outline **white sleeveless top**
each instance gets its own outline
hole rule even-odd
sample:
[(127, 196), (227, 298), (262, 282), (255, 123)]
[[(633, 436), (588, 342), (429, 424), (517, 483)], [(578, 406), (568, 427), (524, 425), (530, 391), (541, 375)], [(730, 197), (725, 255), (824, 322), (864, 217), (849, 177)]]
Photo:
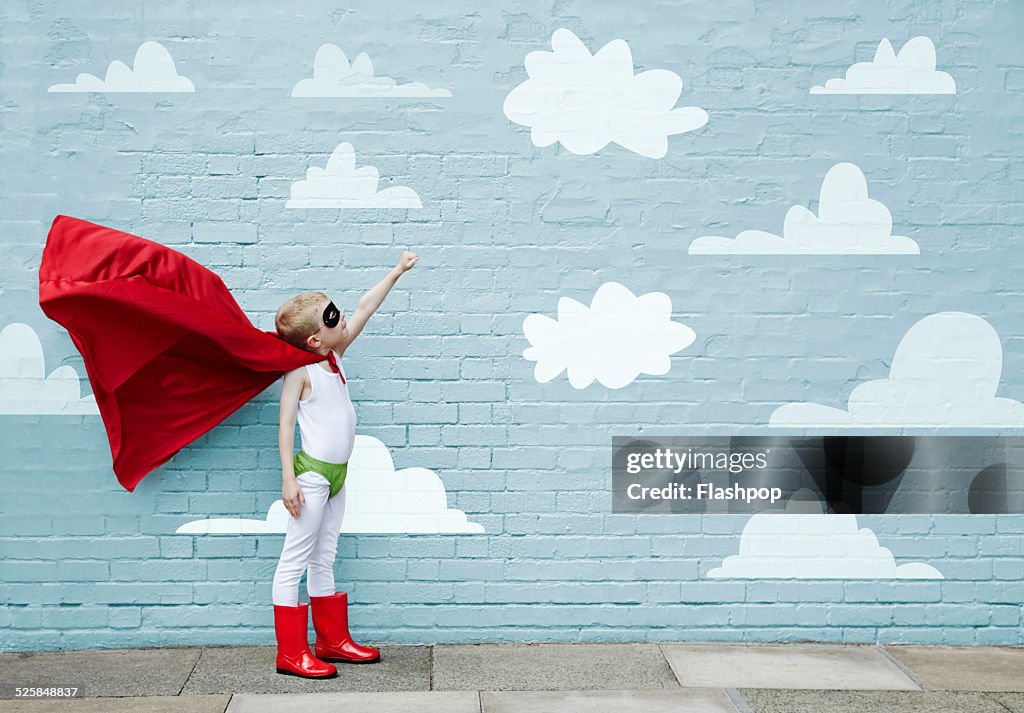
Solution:
[[(324, 369), (320, 363), (305, 365), (312, 390), (308, 399), (298, 401), (297, 417), (300, 433), (302, 450), (317, 460), (338, 464), (348, 462), (353, 449), (355, 436), (356, 414), (348, 392), (348, 387), (337, 374)], [(335, 351), (335, 356), (339, 369), (344, 373), (340, 355)]]

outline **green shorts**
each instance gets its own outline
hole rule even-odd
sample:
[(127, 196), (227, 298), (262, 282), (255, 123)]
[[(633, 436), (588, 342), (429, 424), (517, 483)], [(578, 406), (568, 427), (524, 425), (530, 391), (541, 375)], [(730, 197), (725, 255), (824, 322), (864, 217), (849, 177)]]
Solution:
[(335, 464), (321, 461), (300, 450), (294, 457), (294, 470), (296, 476), (306, 472), (314, 472), (325, 478), (330, 484), (329, 498), (333, 497), (342, 489), (347, 473), (347, 463)]

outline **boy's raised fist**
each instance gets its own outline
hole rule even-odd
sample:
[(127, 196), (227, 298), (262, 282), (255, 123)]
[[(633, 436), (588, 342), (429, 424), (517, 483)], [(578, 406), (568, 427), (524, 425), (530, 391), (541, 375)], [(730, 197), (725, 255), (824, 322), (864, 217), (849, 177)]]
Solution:
[(402, 256), (396, 266), (403, 273), (413, 267), (418, 260), (418, 255), (409, 251), (404, 251)]

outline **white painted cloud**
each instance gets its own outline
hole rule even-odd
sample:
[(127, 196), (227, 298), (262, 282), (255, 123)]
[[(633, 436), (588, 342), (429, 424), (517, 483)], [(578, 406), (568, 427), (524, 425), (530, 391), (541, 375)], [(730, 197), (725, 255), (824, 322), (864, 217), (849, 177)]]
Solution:
[[(395, 470), (392, 458), (385, 444), (373, 437), (357, 434), (345, 481), (346, 507), (341, 533), (419, 533), (423, 534), (484, 533), (483, 525), (467, 521), (466, 513), (448, 507), (445, 488), (440, 478), (433, 471), (418, 467)], [(285, 534), (289, 514), (279, 499), (270, 506), (266, 520), (219, 518), (193, 521), (178, 527), (177, 534)]]
[(422, 203), (413, 189), (401, 186), (378, 190), (379, 172), (372, 165), (356, 168), (354, 148), (346, 141), (336, 147), (324, 168), (314, 166), (307, 169), (307, 179), (294, 182), (291, 187), (291, 197), (286, 203), (286, 208), (338, 208), (347, 209), (370, 208), (422, 208)]
[(195, 92), (194, 85), (188, 78), (178, 74), (173, 60), (166, 48), (158, 42), (147, 41), (140, 46), (136, 53), (133, 67), (129, 67), (119, 60), (112, 61), (109, 65), (104, 79), (85, 73), (78, 74), (73, 84), (57, 84), (49, 87), (49, 92)]
[(844, 78), (829, 79), (824, 86), (816, 85), (810, 90), (810, 94), (956, 94), (955, 81), (948, 73), (936, 70), (936, 50), (929, 37), (917, 36), (908, 41), (896, 56), (889, 39), (883, 39), (878, 46), (873, 61), (856, 63), (848, 69)]
[(46, 376), (43, 348), (36, 333), (29, 325), (13, 322), (0, 331), (0, 414), (9, 415), (98, 415), (99, 411), (93, 395), (81, 397), (79, 376), (72, 366), (61, 366)]
[(567, 297), (559, 299), (557, 320), (541, 315), (530, 315), (524, 320), (523, 329), (532, 346), (524, 351), (524, 358), (537, 363), (533, 374), (539, 383), (549, 382), (567, 369), (570, 385), (582, 390), (596, 380), (608, 388), (617, 389), (632, 383), (639, 374), (664, 375), (671, 366), (670, 356), (693, 343), (696, 333), (687, 326), (671, 321), (672, 305), (669, 296), (658, 291), (636, 297), (627, 287), (615, 282), (602, 284), (595, 294), (590, 307)]
[(277, 500), (270, 506), (265, 520), (261, 520), (241, 518), (214, 518), (191, 521), (180, 526), (176, 530), (176, 534), (282, 534), (286, 532), (287, 520), (289, 515), (282, 500)]
[(387, 76), (375, 76), (372, 62), (366, 53), (360, 53), (350, 64), (346, 55), (338, 46), (328, 43), (320, 46), (315, 55), (313, 77), (301, 80), (294, 86), (291, 96), (312, 98), (333, 97), (394, 97), (398, 98), (413, 97), (452, 97), (448, 89), (433, 89), (424, 84), (415, 82), (402, 84)]
[(892, 360), (889, 377), (860, 384), (851, 393), (846, 411), (816, 403), (797, 403), (780, 406), (771, 416), (769, 425), (784, 427), (906, 428), (923, 427), (1024, 427), (1024, 406), (1021, 402), (995, 396), (1001, 381), (1002, 348), (999, 336), (987, 321), (977, 316), (960, 312), (944, 312), (928, 316), (913, 325), (903, 337)]
[(707, 124), (708, 114), (698, 107), (673, 108), (681, 93), (683, 81), (675, 72), (658, 68), (635, 75), (630, 48), (622, 39), (611, 41), (593, 55), (572, 31), (562, 28), (552, 35), (552, 52), (536, 51), (526, 55), (525, 66), (529, 79), (512, 90), (504, 102), (504, 113), (511, 121), (531, 128), (531, 138), (535, 146), (546, 147), (558, 141), (573, 154), (594, 154), (612, 141), (647, 158), (663, 158), (668, 150), (668, 136), (695, 130)]
[(880, 546), (874, 533), (869, 528), (858, 528), (856, 516), (851, 514), (827, 514), (822, 512), (821, 505), (803, 500), (791, 500), (784, 514), (776, 512), (754, 514), (746, 524), (740, 537), (739, 554), (726, 557), (721, 566), (707, 573), (710, 578), (773, 579), (944, 579), (943, 575), (932, 566), (922, 563), (897, 565), (890, 550)]
[(758, 230), (743, 231), (735, 239), (711, 236), (697, 238), (690, 245), (689, 254), (919, 254), (919, 247), (915, 241), (907, 237), (892, 235), (892, 215), (883, 203), (868, 197), (867, 181), (860, 169), (852, 163), (840, 163), (832, 167), (825, 176), (819, 196), (818, 216), (800, 204), (792, 206), (785, 216), (782, 237)]

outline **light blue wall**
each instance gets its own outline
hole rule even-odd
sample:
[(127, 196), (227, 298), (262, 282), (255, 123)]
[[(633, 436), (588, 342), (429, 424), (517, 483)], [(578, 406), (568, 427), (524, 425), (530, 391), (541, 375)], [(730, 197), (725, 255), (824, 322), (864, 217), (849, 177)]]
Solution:
[[(345, 358), (361, 432), (387, 443), (398, 467), (427, 467), (442, 476), (450, 500), (488, 533), (462, 536), (344, 535), (336, 568), (339, 586), (351, 592), (354, 633), (374, 642), (760, 640), (1024, 645), (1024, 516), (880, 516), (859, 518), (901, 562), (926, 561), (946, 576), (936, 581), (710, 581), (705, 574), (736, 551), (745, 516), (610, 515), (610, 438), (617, 433), (720, 433), (765, 426), (778, 405), (805, 400), (843, 407), (853, 386), (886, 376), (899, 339), (919, 318), (950, 309), (978, 314), (996, 328), (1005, 350), (1000, 396), (1024, 401), (1024, 163), (1023, 4), (1014, 1), (914, 2), (772, 2), (515, 2), (502, 10), (454, 0), (431, 3), (328, 2), (134, 3), (115, 1), (98, 4), (5, 2), (0, 9), (0, 324), (27, 322), (40, 335), (49, 368), (83, 365), (68, 336), (38, 310), (37, 271), (47, 228), (58, 212), (109, 225), (173, 246), (218, 271), (254, 322), (267, 329), (278, 303), (300, 289), (328, 290), (346, 310), (409, 248), (421, 255)], [(281, 536), (205, 538), (174, 535), (176, 527), (199, 516), (262, 517), (280, 492), (275, 385), (127, 494), (117, 485), (98, 417), (0, 416), (1, 643), (3, 650), (272, 643), (270, 588)], [(680, 105), (701, 106), (711, 117), (702, 130), (670, 138), (665, 159), (647, 159), (613, 144), (591, 157), (536, 146), (501, 112), (505, 95), (526, 78), (522, 60), (562, 26), (575, 31), (592, 51), (618, 37), (628, 42), (638, 69), (667, 68), (685, 79)], [(562, 295), (587, 303), (608, 280), (672, 297), (673, 317), (698, 333), (664, 376), (643, 376), (623, 389), (572, 389), (564, 374), (546, 385), (535, 381), (521, 324), (528, 313), (553, 316)], [(692, 239), (756, 229), (778, 232), (791, 204), (815, 208), (823, 175), (843, 160), (856, 163), (893, 215), (895, 233), (916, 239), (921, 255), (800, 258), (687, 255)], [(956, 78), (956, 96), (818, 97), (807, 89), (872, 56), (882, 36), (899, 46), (918, 34), (934, 40), (941, 68)], [(343, 141), (354, 144), (358, 163), (378, 167), (384, 185), (410, 185), (423, 200), (423, 211), (285, 210), (289, 187)], [(453, 90), (452, 99), (301, 102), (288, 97), (323, 42), (370, 54), (379, 73)], [(143, 40), (160, 41), (197, 88), (194, 94), (55, 94), (46, 87), (130, 58)]]

